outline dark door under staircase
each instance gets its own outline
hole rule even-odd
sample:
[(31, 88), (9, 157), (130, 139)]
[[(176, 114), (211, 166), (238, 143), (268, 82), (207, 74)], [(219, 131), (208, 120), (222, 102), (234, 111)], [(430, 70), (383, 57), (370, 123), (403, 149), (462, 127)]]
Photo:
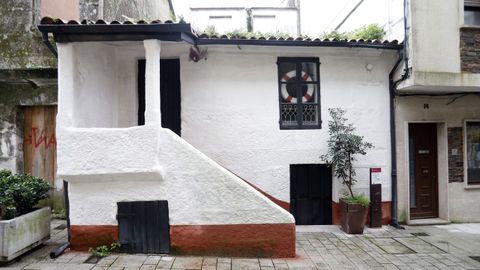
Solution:
[(170, 249), (169, 226), (169, 214), (167, 201), (131, 201), (129, 202), (118, 202), (117, 205), (118, 208), (117, 213), (119, 235), (120, 251), (128, 253), (149, 253), (154, 254), (169, 253)]
[(332, 169), (324, 164), (292, 164), (290, 167), (290, 193), (291, 201), (290, 209), (295, 218), (297, 225), (321, 225), (332, 224)]

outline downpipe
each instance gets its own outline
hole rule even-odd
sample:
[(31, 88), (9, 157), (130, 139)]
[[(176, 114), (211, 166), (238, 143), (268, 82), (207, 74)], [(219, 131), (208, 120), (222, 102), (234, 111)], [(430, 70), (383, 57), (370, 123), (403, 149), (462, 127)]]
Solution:
[[(391, 226), (392, 226), (398, 229), (403, 229), (405, 228), (398, 224), (398, 204), (397, 189), (398, 183), (397, 178), (396, 137), (395, 114), (395, 99), (396, 89), (399, 83), (400, 83), (408, 78), (410, 74), (410, 69), (408, 66), (409, 59), (408, 54), (408, 37), (409, 39), (407, 23), (407, 8), (408, 0), (403, 0), (404, 8), (404, 42), (403, 50), (389, 74), (389, 85), (390, 107), (390, 124), (391, 158), (391, 177), (392, 181), (391, 194), (392, 199), (391, 218)], [(396, 81), (393, 80), (394, 73), (403, 59), (404, 65), (403, 75)]]
[(397, 205), (398, 202), (397, 197), (397, 171), (396, 148), (396, 138), (395, 115), (395, 83), (393, 79), (394, 74), (403, 58), (403, 53), (400, 54), (394, 66), (389, 74), (389, 89), (390, 123), (390, 133), (391, 155), (391, 183), (392, 181), (391, 192), (392, 203), (391, 214), (391, 226), (392, 226), (398, 229), (405, 229), (398, 224), (397, 214), (398, 212)]
[(56, 58), (58, 59), (58, 53), (54, 47), (51, 43), (48, 37), (48, 32), (42, 32), (42, 40), (43, 42), (52, 53), (55, 57)]

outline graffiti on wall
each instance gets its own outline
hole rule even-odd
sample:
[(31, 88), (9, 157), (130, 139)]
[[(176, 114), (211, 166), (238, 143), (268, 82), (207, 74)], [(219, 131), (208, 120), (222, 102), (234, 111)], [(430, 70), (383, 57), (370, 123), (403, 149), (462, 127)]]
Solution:
[(31, 132), (31, 133), (26, 136), (24, 142), (26, 144), (31, 145), (35, 148), (38, 148), (42, 146), (46, 149), (47, 149), (51, 146), (55, 147), (56, 145), (56, 139), (55, 134), (47, 134), (44, 129), (40, 129), (37, 127), (32, 127)]

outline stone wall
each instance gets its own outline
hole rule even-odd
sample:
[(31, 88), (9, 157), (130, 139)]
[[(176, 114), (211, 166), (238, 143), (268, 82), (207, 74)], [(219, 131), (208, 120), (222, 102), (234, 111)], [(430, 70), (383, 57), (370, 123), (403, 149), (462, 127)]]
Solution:
[(480, 73), (480, 29), (474, 28), (462, 28), (460, 32), (460, 48), (461, 64), (461, 68), (462, 72), (475, 73)]
[(448, 135), (448, 155), (449, 177), (449, 182), (463, 182), (464, 178), (463, 173), (464, 173), (463, 158), (463, 136), (462, 127), (451, 127), (447, 129)]
[(6, 0), (0, 3), (0, 58), (0, 168), (7, 168), (19, 173), (23, 172), (23, 126), (22, 105), (50, 105), (56, 103), (56, 59), (43, 43), (41, 35), (36, 26), (40, 18), (41, 0), (28, 1)]
[(36, 26), (40, 18), (40, 0), (31, 1), (7, 0), (2, 0), (0, 4), (0, 70), (9, 69), (25, 69), (48, 68), (56, 68), (56, 61), (54, 57), (48, 50), (42, 41), (41, 35)]

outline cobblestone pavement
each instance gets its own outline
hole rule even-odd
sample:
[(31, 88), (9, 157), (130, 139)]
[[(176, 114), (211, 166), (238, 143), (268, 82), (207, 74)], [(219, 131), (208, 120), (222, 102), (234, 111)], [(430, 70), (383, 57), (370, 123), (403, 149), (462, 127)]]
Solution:
[(143, 255), (114, 254), (100, 260), (97, 264), (84, 263), (89, 256), (86, 252), (67, 251), (61, 256), (55, 259), (50, 259), (47, 254), (59, 244), (65, 242), (67, 234), (62, 221), (54, 220), (52, 224), (52, 239), (45, 245), (21, 257), (14, 263), (6, 265), (4, 269), (65, 269), (122, 270), (187, 269), (225, 270), (276, 269), (480, 269), (480, 264), (469, 256), (480, 256), (480, 224), (456, 224), (437, 226), (423, 226), (419, 227), (407, 226), (404, 231), (386, 225), (381, 229), (366, 229), (365, 234), (353, 236), (344, 234), (335, 226), (303, 226), (297, 228), (297, 257), (290, 259), (269, 259), (235, 258), (159, 255)]

